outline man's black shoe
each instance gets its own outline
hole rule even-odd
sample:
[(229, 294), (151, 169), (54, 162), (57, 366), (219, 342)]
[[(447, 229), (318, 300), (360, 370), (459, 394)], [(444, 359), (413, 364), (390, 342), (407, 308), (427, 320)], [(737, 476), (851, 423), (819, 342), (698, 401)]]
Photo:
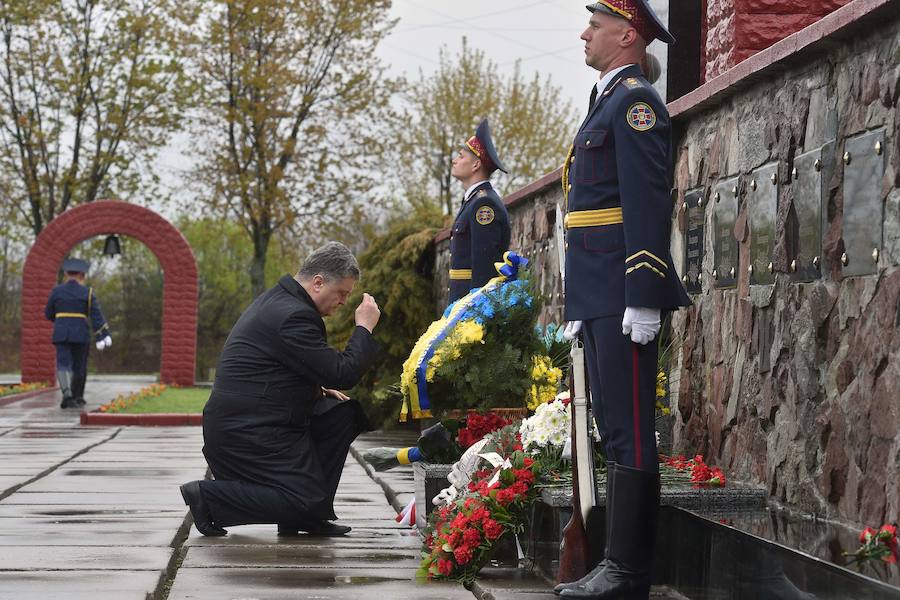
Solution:
[(213, 524), (209, 510), (203, 500), (199, 484), (199, 481), (193, 481), (180, 486), (180, 490), (186, 505), (188, 505), (194, 521), (195, 526), (200, 533), (206, 536), (224, 536), (227, 534), (226, 530)]
[(85, 406), (86, 402), (83, 397), (78, 397), (73, 400), (73, 401), (76, 406)]
[(79, 408), (74, 398), (63, 398), (59, 408), (65, 409), (72, 408)]
[(306, 532), (308, 535), (320, 537), (333, 537), (345, 535), (351, 531), (352, 527), (337, 524), (327, 521), (317, 521), (301, 526), (278, 525), (278, 536), (285, 537), (291, 537), (298, 536), (301, 531)]

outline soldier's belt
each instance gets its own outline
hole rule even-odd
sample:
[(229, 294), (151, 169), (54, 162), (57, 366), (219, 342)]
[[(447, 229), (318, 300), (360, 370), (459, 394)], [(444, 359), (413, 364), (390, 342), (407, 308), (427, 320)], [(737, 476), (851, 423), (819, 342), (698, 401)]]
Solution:
[(86, 319), (88, 318), (86, 314), (78, 313), (60, 312), (62, 313), (56, 313), (57, 318), (63, 317), (80, 318)]
[(623, 223), (622, 207), (615, 208), (577, 211), (573, 211), (566, 214), (564, 224), (567, 229), (573, 228), (601, 226)]
[(449, 278), (452, 280), (470, 280), (472, 277), (472, 269), (449, 269)]

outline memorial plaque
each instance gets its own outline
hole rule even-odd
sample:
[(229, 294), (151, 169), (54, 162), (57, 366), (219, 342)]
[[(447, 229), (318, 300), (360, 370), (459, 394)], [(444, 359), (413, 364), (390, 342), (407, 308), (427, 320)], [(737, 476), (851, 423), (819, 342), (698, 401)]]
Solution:
[(778, 163), (769, 163), (751, 173), (746, 196), (748, 204), (750, 233), (750, 251), (749, 280), (751, 285), (761, 285), (772, 284), (775, 280), (773, 262), (775, 235), (775, 224), (779, 186), (777, 178)]
[(825, 146), (795, 157), (791, 184), (794, 194), (794, 207), (797, 219), (797, 241), (796, 256), (791, 257), (791, 280), (795, 282), (808, 282), (819, 278), (821, 273), (822, 235), (823, 227), (827, 224), (822, 221), (827, 218), (827, 211), (823, 205), (824, 190), (823, 168), (829, 153)]
[(843, 192), (843, 237), (845, 253), (841, 258), (843, 277), (871, 274), (876, 272), (882, 245), (883, 205), (881, 198), (882, 181), (884, 172), (884, 129), (878, 129), (845, 140)]
[(685, 192), (685, 201), (687, 228), (685, 234), (684, 250), (685, 254), (683, 263), (684, 267), (685, 289), (690, 293), (699, 293), (702, 288), (702, 281), (701, 277), (704, 252), (704, 233), (706, 200), (703, 195), (703, 189), (699, 188)]
[(713, 276), (714, 286), (718, 288), (734, 287), (736, 280), (739, 265), (738, 243), (734, 235), (734, 228), (738, 210), (739, 179), (736, 177), (719, 183), (714, 188), (712, 200), (714, 215), (714, 265)]

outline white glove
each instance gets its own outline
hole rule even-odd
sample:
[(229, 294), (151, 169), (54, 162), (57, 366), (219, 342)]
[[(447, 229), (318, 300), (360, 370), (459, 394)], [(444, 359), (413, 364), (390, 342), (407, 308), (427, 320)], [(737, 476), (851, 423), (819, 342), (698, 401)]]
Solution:
[(111, 337), (107, 335), (107, 336), (96, 342), (96, 348), (101, 351), (111, 346), (112, 345), (112, 341)]
[(582, 327), (582, 321), (578, 320), (579, 321), (573, 321), (567, 322), (563, 332), (563, 338), (569, 341), (575, 340)]
[(627, 307), (623, 316), (622, 329), (624, 335), (630, 335), (633, 342), (640, 344), (645, 345), (655, 338), (660, 329), (660, 309), (656, 308), (632, 307)]

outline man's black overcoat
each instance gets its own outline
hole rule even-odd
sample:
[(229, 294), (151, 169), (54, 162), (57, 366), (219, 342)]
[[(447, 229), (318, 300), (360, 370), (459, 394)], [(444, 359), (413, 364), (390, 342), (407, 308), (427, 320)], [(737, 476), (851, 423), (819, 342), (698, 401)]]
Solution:
[[(300, 284), (286, 274), (277, 284), (259, 297), (241, 316), (229, 335), (219, 360), (214, 388), (203, 414), (204, 454), (216, 479), (249, 482), (278, 488), (300, 506), (321, 519), (334, 519), (332, 500), (324, 482), (333, 478), (322, 472), (317, 452), (328, 452), (327, 444), (313, 445), (309, 419), (334, 407), (338, 401), (323, 397), (321, 387), (346, 390), (354, 386), (376, 356), (377, 344), (369, 331), (357, 325), (343, 353), (327, 345), (325, 325), (312, 300)], [(353, 399), (359, 432), (371, 429), (358, 404)]]

